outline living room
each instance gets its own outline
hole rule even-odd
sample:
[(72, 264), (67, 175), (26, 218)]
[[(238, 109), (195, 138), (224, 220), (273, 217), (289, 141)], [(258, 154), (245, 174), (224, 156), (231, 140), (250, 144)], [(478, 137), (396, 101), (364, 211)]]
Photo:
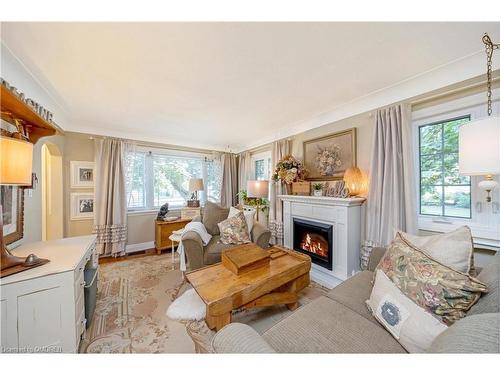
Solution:
[(162, 353), (184, 362), (177, 354), (190, 354), (194, 361), (232, 360), (220, 354), (261, 354), (255, 360), (281, 357), (273, 354), (392, 354), (399, 362), (400, 354), (500, 353), (500, 21), (473, 16), (435, 16), (447, 22), (395, 15), (388, 23), (384, 15), (325, 20), (320, 13), (313, 17), (292, 15), (242, 18), (239, 11), (210, 19), (183, 16), (182, 5), (177, 19), (140, 16), (113, 17), (111, 8), (95, 19), (89, 16), (90, 5), (82, 15), (61, 11), (60, 16), (23, 19), (14, 7), (1, 23), (1, 240), (1, 359), (17, 359), (9, 353), (72, 353), (85, 360), (84, 354), (111, 354), (98, 357), (115, 361), (113, 354)]

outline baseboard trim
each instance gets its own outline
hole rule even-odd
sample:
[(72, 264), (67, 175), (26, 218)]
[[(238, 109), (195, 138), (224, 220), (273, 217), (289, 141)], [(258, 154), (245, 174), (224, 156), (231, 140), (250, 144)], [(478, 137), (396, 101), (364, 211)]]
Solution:
[(127, 244), (126, 247), (126, 252), (127, 254), (140, 251), (151, 249), (155, 247), (154, 242), (155, 241), (148, 241), (150, 242), (146, 242), (134, 244)]

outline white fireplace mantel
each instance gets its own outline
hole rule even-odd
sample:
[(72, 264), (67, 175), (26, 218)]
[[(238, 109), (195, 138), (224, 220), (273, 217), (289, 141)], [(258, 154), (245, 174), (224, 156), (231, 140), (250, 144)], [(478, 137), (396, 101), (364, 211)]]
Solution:
[(342, 198), (287, 195), (278, 195), (283, 202), (284, 245), (293, 249), (293, 218), (303, 219), (320, 223), (333, 225), (333, 266), (330, 270), (313, 263), (311, 271), (311, 279), (324, 286), (332, 288), (359, 271), (360, 258), (359, 253), (361, 242), (361, 211), (365, 198)]

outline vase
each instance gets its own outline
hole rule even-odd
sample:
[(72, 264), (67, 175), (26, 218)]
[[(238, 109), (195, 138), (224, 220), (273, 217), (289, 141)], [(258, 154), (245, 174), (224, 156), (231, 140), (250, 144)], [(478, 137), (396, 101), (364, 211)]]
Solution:
[(313, 196), (317, 197), (321, 197), (323, 194), (322, 190), (314, 190), (313, 192)]

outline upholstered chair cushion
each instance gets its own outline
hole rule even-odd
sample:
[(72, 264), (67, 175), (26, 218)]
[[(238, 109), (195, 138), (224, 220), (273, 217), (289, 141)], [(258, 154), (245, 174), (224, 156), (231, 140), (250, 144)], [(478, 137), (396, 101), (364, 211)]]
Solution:
[(478, 302), (469, 310), (468, 315), (488, 313), (500, 313), (500, 252), (498, 252), (491, 262), (487, 266), (482, 269), (477, 278), (485, 284), (488, 289), (488, 293), (482, 295)]
[(468, 316), (458, 321), (438, 336), (432, 344), (428, 352), (433, 353), (500, 353), (500, 313), (487, 313)]
[(229, 210), (228, 208), (224, 208), (216, 204), (211, 202), (207, 202), (204, 208), (202, 217), (202, 221), (208, 233), (212, 235), (219, 235), (220, 233), (219, 229), (218, 224), (228, 218)]

